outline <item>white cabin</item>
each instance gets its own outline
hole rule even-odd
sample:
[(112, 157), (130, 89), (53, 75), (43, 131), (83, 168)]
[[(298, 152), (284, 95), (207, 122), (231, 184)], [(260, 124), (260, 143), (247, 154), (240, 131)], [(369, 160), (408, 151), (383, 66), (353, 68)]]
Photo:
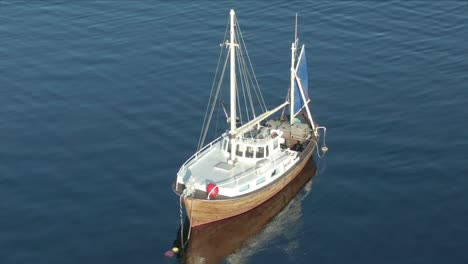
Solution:
[(178, 173), (177, 183), (186, 184), (186, 188), (192, 188), (204, 191), (209, 183), (214, 183), (219, 189), (219, 195), (231, 197), (249, 193), (254, 191), (270, 183), (276, 179), (278, 175), (281, 175), (298, 161), (298, 152), (286, 148), (281, 146), (284, 142), (283, 133), (281, 130), (273, 129), (266, 127), (263, 127), (247, 133), (243, 136), (235, 140), (236, 146), (235, 153), (236, 159), (234, 163), (230, 162), (231, 154), (231, 146), (229, 136), (225, 134), (197, 153), (183, 165)]

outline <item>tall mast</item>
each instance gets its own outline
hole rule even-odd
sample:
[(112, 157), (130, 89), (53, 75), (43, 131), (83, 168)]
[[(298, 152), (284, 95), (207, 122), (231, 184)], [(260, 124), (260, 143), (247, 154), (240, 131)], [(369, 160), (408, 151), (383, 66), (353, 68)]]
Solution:
[(292, 42), (291, 51), (291, 59), (290, 80), (290, 125), (294, 124), (294, 103), (295, 97), (294, 99), (295, 85), (295, 59), (297, 47), (296, 48), (297, 42), (297, 14), (296, 12), (295, 25), (295, 38), (293, 44)]
[(229, 45), (230, 51), (230, 116), (230, 120), (231, 126), (230, 130), (231, 138), (231, 156), (230, 161), (234, 163), (235, 157), (235, 141), (236, 119), (237, 119), (236, 114), (236, 82), (235, 48), (236, 44), (235, 43), (235, 13), (232, 8), (230, 11), (230, 41)]
[(298, 38), (297, 37), (297, 14), (296, 12), (295, 21), (295, 36), (294, 41), (296, 42)]

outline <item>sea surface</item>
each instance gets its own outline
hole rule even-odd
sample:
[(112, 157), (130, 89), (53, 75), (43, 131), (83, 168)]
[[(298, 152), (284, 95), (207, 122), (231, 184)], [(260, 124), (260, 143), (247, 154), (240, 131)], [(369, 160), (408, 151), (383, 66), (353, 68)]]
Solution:
[(289, 84), (290, 47), (294, 34), (294, 16), (297, 11), (299, 38), (307, 47), (311, 109), (317, 122), (327, 127), (328, 155), (323, 159), (316, 157), (317, 171), (312, 181), (286, 209), (266, 225), (262, 231), (252, 235), (222, 261), (231, 263), (468, 263), (468, 1), (321, 1), (293, 2), (267, 1), (259, 3), (251, 1), (207, 2), (180, 1), (32, 1), (2, 0), (0, 4), (0, 264), (111, 263), (179, 263), (183, 258), (167, 258), (163, 254), (172, 247), (180, 225), (178, 198), (170, 188), (180, 165), (195, 151), (230, 8), (236, 11), (256, 74), (268, 107), (282, 103)]

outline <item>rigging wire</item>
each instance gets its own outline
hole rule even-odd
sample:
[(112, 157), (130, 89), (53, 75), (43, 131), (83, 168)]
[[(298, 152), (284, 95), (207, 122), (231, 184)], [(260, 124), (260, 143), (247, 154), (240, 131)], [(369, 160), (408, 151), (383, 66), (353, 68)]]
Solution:
[[(204, 133), (206, 123), (210, 121), (207, 120), (209, 108), (211, 100), (216, 82), (218, 74), (218, 72), (221, 60), (223, 53), (223, 45), (220, 45), (220, 54), (218, 60), (216, 69), (212, 84), (210, 95), (204, 118), (203, 125), (202, 123), (202, 128), (199, 139), (197, 149), (198, 151), (203, 145), (204, 141), (204, 137), (207, 135), (203, 136), (201, 136), (207, 133), (205, 131)], [(226, 23), (226, 26), (223, 39), (226, 39), (227, 34), (228, 30), (229, 20), (228, 18), (228, 23)], [(224, 74), (224, 70), (223, 68), (223, 72)], [(208, 124), (207, 127), (209, 126)]]
[(248, 91), (248, 95), (250, 106), (252, 110), (253, 119), (254, 118), (256, 118), (256, 116), (254, 104), (252, 99), (252, 95), (250, 87), (250, 77), (249, 79), (247, 93)]
[(254, 88), (258, 88), (258, 94), (256, 89), (254, 89), (255, 92), (260, 101), (260, 106), (262, 107), (262, 111), (265, 112), (267, 111), (267, 108), (262, 94), (259, 86), (258, 81), (256, 77), (255, 72), (253, 68), (253, 65), (249, 56), (246, 44), (245, 44), (243, 36), (239, 23), (236, 17), (236, 24), (238, 25), (238, 29), (240, 37), (241, 43), (242, 41), (242, 46), (243, 46), (246, 53), (246, 56), (248, 60), (250, 67), (252, 73), (255, 81), (256, 86), (254, 86)]
[[(285, 101), (289, 101), (290, 100), (289, 97), (291, 88), (289, 88), (287, 93)], [(287, 104), (283, 109), (281, 116), (281, 118), (285, 118), (285, 116), (284, 116), (287, 106)]]
[[(245, 123), (243, 121), (243, 116), (241, 110), (241, 104), (239, 103), (237, 104), (237, 108), (238, 116), (237, 114), (236, 118), (238, 117), (241, 124)], [(239, 97), (239, 89), (236, 89), (236, 98), (237, 102), (240, 102)], [(230, 118), (234, 118), (232, 116), (232, 114)], [(237, 87), (237, 82), (236, 85)], [(237, 120), (236, 121), (237, 123)]]
[[(243, 73), (241, 74), (240, 74), (242, 81), (244, 87), (245, 85), (245, 92), (246, 90), (248, 96), (244, 95), (244, 101), (247, 114), (249, 113), (249, 109), (247, 101), (247, 97), (248, 99), (250, 104), (250, 108), (254, 119), (256, 116), (255, 112), (255, 108), (253, 104), (252, 95), (251, 97), (250, 75), (248, 71), (247, 63), (245, 61), (243, 53), (242, 54), (242, 50), (239, 59), (240, 60), (239, 71)], [(250, 118), (248, 114), (248, 118), (250, 121)]]
[[(240, 78), (240, 86), (242, 89), (242, 93), (244, 101), (246, 117), (248, 122), (250, 120), (248, 107), (247, 102), (246, 89), (248, 89), (248, 87), (246, 87), (245, 82), (244, 74), (239, 74)], [(242, 72), (244, 61), (242, 57), (242, 54), (238, 53), (236, 53), (238, 58), (239, 64), (239, 71)], [(240, 103), (239, 104), (238, 103), (240, 111), (241, 110)]]
[[(199, 142), (197, 150), (201, 149), (203, 147), (206, 136), (209, 129), (212, 117), (216, 104), (212, 102), (211, 106), (211, 110), (207, 119), (207, 120), (206, 124), (204, 124), (201, 136), (199, 140)], [(213, 101), (217, 101), (222, 83), (222, 81), (224, 77), (225, 71), (229, 57), (230, 56), (226, 56), (226, 57), (222, 73), (219, 80), (218, 85)]]
[(215, 119), (216, 119), (214, 132), (215, 136), (218, 132), (218, 124), (221, 108), (220, 110), (221, 106), (217, 103), (216, 104), (218, 105), (216, 113), (216, 115)]
[[(234, 36), (235, 38), (234, 43), (238, 44), (238, 52), (236, 52), (236, 58), (238, 62), (236, 67), (239, 72), (239, 81), (236, 80), (236, 98), (238, 103), (237, 105), (239, 116), (239, 122), (244, 123), (246, 117), (248, 121), (256, 117), (256, 107), (262, 112), (266, 112), (267, 108), (249, 55), (246, 46), (242, 32), (237, 18), (235, 18), (236, 31)], [(197, 150), (200, 150), (204, 145), (212, 120), (214, 111), (220, 96), (220, 88), (225, 77), (225, 73), (229, 57), (229, 52), (225, 52), (222, 47), (218, 61), (215, 76), (213, 80), (212, 87), (210, 94), (198, 143)], [(225, 61), (221, 73), (220, 72), (221, 60), (222, 56), (225, 56)], [(225, 30), (224, 39), (227, 39), (229, 24), (229, 20)], [(243, 103), (240, 99), (241, 95), (243, 98)], [(225, 41), (226, 47), (229, 41)], [(228, 50), (232, 47), (230, 46), (226, 50)], [(216, 86), (216, 82), (218, 82), (218, 86)]]

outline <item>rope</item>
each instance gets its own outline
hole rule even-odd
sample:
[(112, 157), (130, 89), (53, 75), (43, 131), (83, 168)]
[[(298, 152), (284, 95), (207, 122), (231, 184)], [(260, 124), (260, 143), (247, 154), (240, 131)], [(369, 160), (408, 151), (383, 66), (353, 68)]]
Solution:
[[(183, 210), (182, 199), (184, 199), (187, 197), (187, 193), (189, 193), (185, 191), (188, 189), (185, 189), (183, 193), (180, 196), (180, 207), (179, 211), (180, 215), (180, 219), (181, 229), (180, 228), (181, 243), (182, 249), (184, 249), (190, 238), (192, 227), (192, 219), (193, 215), (194, 214), (190, 213), (190, 217), (189, 222), (190, 224), (186, 241), (184, 243), (184, 227), (183, 214)], [(190, 211), (191, 211), (193, 207), (193, 201), (191, 202)]]
[(180, 211), (179, 209), (180, 215), (180, 221), (181, 227), (180, 231), (181, 241), (182, 248), (184, 249), (185, 246), (184, 241), (183, 231), (184, 227), (183, 219), (183, 215), (182, 200), (185, 196), (185, 190), (181, 196), (180, 194)]
[[(191, 233), (192, 227), (192, 221), (193, 213), (191, 212), (189, 221), (190, 223), (190, 225), (187, 237), (187, 240), (186, 244), (189, 241)], [(190, 208), (190, 212), (191, 210), (192, 212), (193, 205), (193, 200), (192, 200)]]
[(323, 158), (325, 156), (323, 155), (321, 156), (318, 149), (319, 148), (317, 142), (315, 140), (311, 139), (311, 141), (315, 144), (316, 148), (316, 151), (319, 158)]
[(209, 193), (208, 192), (207, 199), (210, 200), (210, 196), (216, 188), (217, 189), (219, 190), (217, 186), (214, 187), (214, 189), (213, 187)]
[(324, 138), (323, 141), (323, 146), (326, 146), (326, 127), (320, 126), (318, 128), (317, 126), (317, 131), (320, 129), (324, 130), (323, 131)]
[[(324, 134), (322, 148), (325, 147), (326, 149), (326, 127), (320, 126), (321, 127), (317, 127), (316, 130), (318, 133), (319, 129), (322, 129), (323, 131), (323, 136)], [(323, 158), (325, 155), (326, 151), (323, 152), (320, 156), (318, 142), (312, 139), (311, 138), (312, 143), (313, 141), (316, 147), (316, 151), (319, 158)]]

